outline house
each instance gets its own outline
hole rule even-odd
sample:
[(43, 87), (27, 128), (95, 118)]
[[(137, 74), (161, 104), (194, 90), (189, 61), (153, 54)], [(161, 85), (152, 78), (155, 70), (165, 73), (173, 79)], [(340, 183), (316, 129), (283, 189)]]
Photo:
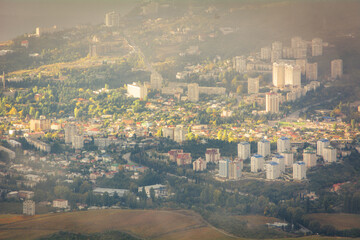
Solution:
[(58, 208), (66, 208), (70, 207), (68, 205), (68, 200), (60, 199), (55, 199), (57, 200), (53, 200), (53, 207)]

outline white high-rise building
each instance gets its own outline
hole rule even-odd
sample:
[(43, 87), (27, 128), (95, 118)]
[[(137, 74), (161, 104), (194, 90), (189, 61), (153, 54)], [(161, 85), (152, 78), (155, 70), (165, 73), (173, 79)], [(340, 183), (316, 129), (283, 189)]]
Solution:
[(174, 138), (173, 140), (178, 143), (181, 143), (185, 141), (186, 139), (187, 130), (181, 125), (177, 125), (174, 130)]
[(273, 65), (273, 84), (275, 87), (282, 88), (285, 86), (285, 65), (284, 63), (280, 63), (274, 62)]
[(142, 84), (134, 83), (132, 84), (128, 84), (127, 86), (127, 90), (128, 96), (136, 98), (145, 99), (147, 96), (147, 88), (145, 84)]
[(207, 162), (203, 159), (201, 157), (199, 158), (193, 162), (193, 170), (196, 171), (202, 171), (206, 170), (207, 166)]
[(244, 160), (250, 157), (250, 144), (247, 142), (240, 142), (238, 145), (238, 156), (239, 158)]
[(261, 47), (261, 52), (260, 56), (261, 54), (260, 58), (263, 60), (270, 60), (271, 58), (271, 48), (269, 47), (263, 47), (262, 49)]
[(150, 76), (150, 80), (151, 88), (154, 89), (160, 90), (162, 87), (163, 80), (162, 75), (155, 71), (152, 71)]
[(77, 149), (82, 149), (84, 146), (84, 139), (83, 134), (75, 134), (72, 142), (72, 148)]
[(212, 162), (217, 163), (220, 159), (220, 153), (218, 148), (207, 148), (205, 154), (206, 163), (207, 162)]
[(77, 132), (77, 128), (75, 124), (67, 124), (65, 127), (65, 143), (67, 144), (71, 144), (73, 140), (75, 135)]
[(291, 40), (291, 47), (293, 48), (294, 58), (301, 59), (306, 58), (307, 56), (307, 46), (306, 42), (299, 37), (293, 37)]
[(306, 166), (305, 162), (301, 161), (300, 161), (293, 163), (293, 179), (296, 180), (301, 180), (306, 179)]
[(301, 74), (304, 75), (305, 75), (306, 71), (306, 69), (307, 59), (296, 59), (295, 62), (295, 64), (300, 66), (301, 70)]
[(162, 135), (164, 138), (168, 138), (172, 140), (174, 140), (174, 127), (163, 127), (162, 130)]
[(279, 113), (279, 98), (278, 94), (270, 92), (272, 93), (266, 93), (266, 112), (275, 113)]
[(188, 100), (192, 102), (196, 102), (199, 101), (199, 85), (196, 83), (190, 83), (192, 84), (188, 84)]
[(337, 160), (337, 151), (334, 147), (330, 146), (328, 146), (323, 149), (323, 157), (325, 162), (330, 162), (328, 163), (336, 162)]
[(301, 87), (301, 70), (300, 66), (296, 65), (285, 64), (285, 85), (289, 85), (295, 87)]
[(310, 168), (316, 166), (317, 159), (316, 155), (315, 150), (309, 147), (305, 149), (303, 153), (303, 161), (304, 161), (307, 168)]
[(324, 152), (324, 149), (330, 145), (330, 141), (327, 139), (321, 139), (317, 141), (317, 155), (322, 156), (323, 156)]
[(275, 62), (282, 58), (282, 53), (283, 49), (282, 42), (278, 41), (276, 41), (272, 43), (271, 61), (271, 62)]
[(290, 151), (286, 151), (280, 154), (283, 156), (284, 156), (285, 162), (285, 166), (292, 166), (294, 161), (294, 153)]
[(314, 38), (313, 40), (312, 38), (312, 56), (321, 56), (323, 53), (323, 43), (322, 39), (318, 38)]
[(267, 162), (265, 166), (266, 170), (266, 179), (275, 179), (279, 178), (280, 174), (280, 167), (278, 163), (277, 162), (269, 161), (271, 162)]
[(259, 92), (259, 77), (255, 78), (248, 78), (248, 94), (260, 93)]
[(23, 214), (25, 215), (34, 216), (35, 214), (35, 202), (32, 200), (25, 200), (23, 203)]
[(318, 67), (317, 63), (307, 63), (306, 66), (306, 79), (309, 80), (316, 81), (318, 78)]
[(246, 71), (246, 60), (245, 56), (237, 56), (233, 58), (233, 67), (235, 70), (236, 71), (242, 73)]
[(229, 166), (230, 160), (228, 159), (223, 159), (219, 161), (219, 176), (221, 177), (228, 178), (229, 174)]
[(281, 154), (282, 153), (288, 151), (292, 150), (291, 149), (291, 146), (290, 139), (286, 137), (282, 137), (277, 140), (277, 152)]
[(108, 27), (114, 27), (119, 26), (120, 22), (120, 15), (114, 12), (110, 12), (105, 15), (105, 25)]
[(257, 154), (258, 152), (258, 154), (263, 156), (266, 157), (271, 154), (270, 145), (270, 141), (269, 141), (265, 139), (264, 139), (260, 141), (259, 141), (257, 146), (258, 148)]
[(272, 159), (273, 162), (277, 162), (279, 165), (280, 172), (285, 172), (285, 160), (284, 156), (280, 155), (275, 155)]
[(256, 154), (251, 157), (251, 172), (256, 172), (263, 171), (264, 169), (264, 157), (261, 155)]
[(237, 180), (240, 179), (240, 178), (242, 174), (241, 162), (239, 161), (234, 161), (229, 163), (229, 179)]
[(334, 59), (336, 60), (331, 61), (331, 77), (335, 79), (336, 78), (341, 78), (343, 74), (343, 60), (339, 59)]

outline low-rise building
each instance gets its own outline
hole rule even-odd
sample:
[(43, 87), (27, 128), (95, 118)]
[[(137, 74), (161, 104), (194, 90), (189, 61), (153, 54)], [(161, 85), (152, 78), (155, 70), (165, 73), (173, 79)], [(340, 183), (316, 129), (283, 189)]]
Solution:
[(70, 207), (68, 205), (68, 200), (62, 199), (55, 199), (57, 200), (53, 200), (53, 202), (52, 206), (56, 208), (66, 208)]
[(138, 188), (138, 192), (140, 192), (144, 189), (146, 193), (149, 198), (151, 197), (151, 189), (153, 189), (156, 198), (163, 198), (168, 196), (168, 190), (166, 185), (156, 184), (154, 185), (152, 185), (140, 187)]

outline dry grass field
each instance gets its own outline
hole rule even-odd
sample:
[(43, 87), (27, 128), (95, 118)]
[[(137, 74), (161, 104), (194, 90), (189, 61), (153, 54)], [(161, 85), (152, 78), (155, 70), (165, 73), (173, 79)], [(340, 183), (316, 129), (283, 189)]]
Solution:
[(354, 228), (360, 228), (360, 214), (348, 214), (342, 213), (336, 214), (319, 213), (315, 214), (310, 214), (306, 216), (310, 219), (318, 220), (317, 221), (322, 225), (331, 225), (335, 227), (336, 229), (341, 230), (349, 229)]

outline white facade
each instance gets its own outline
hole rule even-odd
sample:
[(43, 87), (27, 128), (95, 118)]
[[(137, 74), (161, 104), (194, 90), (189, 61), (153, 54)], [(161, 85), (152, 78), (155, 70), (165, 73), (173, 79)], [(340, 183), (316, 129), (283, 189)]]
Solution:
[(290, 139), (286, 137), (282, 137), (277, 140), (277, 151), (278, 153), (282, 153), (288, 151), (290, 151), (291, 147)]
[(270, 60), (271, 58), (271, 48), (269, 47), (263, 47), (262, 49), (261, 47), (261, 52), (260, 56), (261, 54), (260, 58), (263, 60)]
[(295, 87), (301, 87), (301, 70), (300, 66), (296, 65), (285, 64), (285, 85), (287, 85)]
[(258, 154), (263, 156), (266, 157), (271, 154), (270, 147), (270, 141), (269, 141), (265, 139), (264, 139), (260, 141), (259, 141), (257, 146), (258, 148), (257, 154), (258, 152)]
[(231, 160), (225, 159), (219, 161), (219, 176), (222, 177), (227, 178), (229, 175), (229, 165), (230, 161)]
[(236, 56), (235, 58), (234, 56), (233, 63), (233, 67), (235, 70), (236, 71), (241, 73), (246, 71), (246, 58), (243, 56)]
[(285, 160), (284, 156), (281, 155), (277, 155), (273, 157), (272, 160), (273, 162), (277, 162), (279, 165), (280, 172), (285, 172)]
[(318, 78), (318, 67), (317, 63), (307, 63), (306, 66), (306, 79), (309, 80), (316, 81)]
[(280, 154), (283, 156), (284, 156), (285, 162), (285, 166), (292, 166), (294, 161), (294, 153), (289, 151), (286, 151)]
[(207, 148), (205, 154), (206, 163), (207, 162), (212, 162), (217, 163), (220, 159), (220, 154), (219, 149), (215, 148)]
[(330, 162), (328, 163), (336, 162), (337, 160), (337, 151), (334, 147), (330, 146), (328, 146), (323, 149), (323, 157), (325, 162)]
[(285, 86), (285, 65), (284, 63), (280, 63), (274, 62), (273, 65), (273, 84), (275, 87), (282, 88)]
[(315, 150), (311, 149), (312, 148), (308, 148), (304, 150), (303, 155), (303, 161), (304, 161), (307, 168), (310, 168), (316, 166), (317, 159), (316, 155)]
[(324, 152), (324, 149), (330, 145), (330, 141), (327, 139), (321, 139), (317, 141), (317, 155), (322, 156), (323, 156)]
[(105, 24), (108, 28), (109, 27), (119, 26), (120, 20), (120, 18), (119, 14), (118, 14), (114, 12), (110, 12), (105, 15)]
[(35, 202), (31, 200), (25, 200), (23, 203), (23, 214), (26, 215), (32, 216), (35, 215)]
[(53, 207), (58, 208), (68, 208), (68, 200), (60, 199), (55, 199), (57, 200), (53, 200)]
[(242, 142), (238, 144), (238, 157), (241, 159), (246, 159), (250, 157), (250, 144), (247, 142)]
[(65, 143), (67, 144), (71, 144), (76, 133), (77, 132), (77, 128), (75, 124), (67, 124), (65, 127)]
[(266, 112), (275, 113), (279, 113), (279, 98), (278, 94), (274, 93), (267, 93), (266, 96)]
[(162, 77), (158, 72), (154, 71), (151, 73), (150, 80), (151, 87), (152, 89), (156, 89), (160, 90), (162, 87), (163, 78)]
[(193, 84), (188, 84), (188, 100), (192, 102), (196, 102), (199, 101), (199, 85), (196, 83), (191, 83)]
[(248, 94), (260, 93), (259, 92), (259, 77), (255, 78), (248, 78)]
[(234, 161), (229, 163), (229, 179), (237, 180), (240, 179), (240, 178), (242, 174), (242, 169), (241, 162), (239, 161)]
[(312, 38), (312, 56), (321, 56), (323, 53), (323, 43), (322, 39), (318, 38), (314, 38), (313, 40)]
[(256, 172), (263, 171), (264, 169), (264, 157), (261, 155), (260, 155), (256, 154), (258, 155), (253, 155), (251, 158), (251, 172)]
[(275, 179), (279, 178), (280, 174), (280, 167), (278, 163), (276, 162), (271, 161), (271, 162), (266, 163), (266, 179)]
[(299, 161), (293, 164), (293, 179), (295, 180), (299, 180), (306, 179), (306, 166), (305, 162), (301, 161)]
[(82, 149), (84, 146), (84, 140), (83, 140), (84, 138), (82, 134), (76, 134), (73, 139), (72, 144), (72, 148), (77, 149)]
[(335, 79), (336, 78), (341, 78), (343, 74), (343, 60), (339, 59), (334, 59), (336, 60), (331, 61), (331, 77)]
[(176, 142), (181, 143), (186, 140), (186, 138), (187, 130), (181, 125), (179, 125), (175, 127), (174, 132), (174, 139), (172, 139)]
[(193, 162), (193, 170), (196, 171), (204, 171), (207, 167), (207, 163), (204, 159), (200, 158), (199, 158)]
[(147, 88), (145, 84), (143, 85), (136, 83), (132, 83), (134, 84), (128, 84), (127, 87), (127, 92), (130, 97), (138, 98), (143, 99), (147, 97)]

